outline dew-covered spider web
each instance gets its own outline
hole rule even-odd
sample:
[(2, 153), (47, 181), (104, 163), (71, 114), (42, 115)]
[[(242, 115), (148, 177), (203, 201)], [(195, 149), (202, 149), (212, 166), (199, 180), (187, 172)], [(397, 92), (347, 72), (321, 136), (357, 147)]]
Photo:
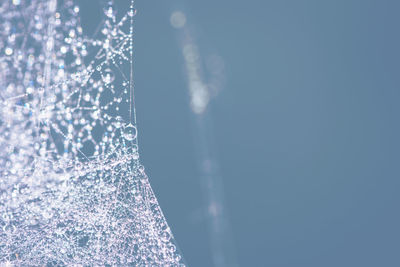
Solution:
[(80, 10), (73, 0), (3, 0), (0, 4), (0, 239), (0, 266), (183, 266), (182, 259), (174, 243), (173, 237), (152, 190), (147, 177), (139, 160), (133, 89), (133, 20), (136, 13), (132, 2), (129, 9), (118, 15), (111, 1), (104, 8), (104, 22), (93, 36), (86, 36), (80, 25)]

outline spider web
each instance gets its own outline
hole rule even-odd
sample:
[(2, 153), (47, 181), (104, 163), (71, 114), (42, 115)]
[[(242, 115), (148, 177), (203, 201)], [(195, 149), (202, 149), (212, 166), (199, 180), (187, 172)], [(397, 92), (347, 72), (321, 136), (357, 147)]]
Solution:
[(80, 25), (79, 8), (72, 0), (7, 0), (0, 3), (0, 24), (4, 26), (0, 35), (0, 265), (35, 266), (72, 266), (183, 266), (181, 257), (177, 250), (171, 231), (161, 211), (139, 159), (133, 90), (133, 19), (136, 13), (132, 3), (127, 13), (118, 17), (111, 1), (104, 8), (104, 21), (94, 37), (85, 36)]

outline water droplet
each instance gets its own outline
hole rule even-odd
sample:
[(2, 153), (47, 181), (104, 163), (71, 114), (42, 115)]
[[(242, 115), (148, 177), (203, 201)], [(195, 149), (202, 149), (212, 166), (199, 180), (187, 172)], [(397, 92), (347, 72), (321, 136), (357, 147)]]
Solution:
[(133, 145), (131, 149), (132, 149), (132, 152), (137, 152), (138, 150), (138, 149), (137, 145)]
[(104, 83), (109, 84), (114, 81), (115, 77), (114, 74), (111, 69), (110, 70), (109, 68), (105, 70), (102, 75), (102, 80), (103, 78)]
[(161, 238), (164, 242), (168, 242), (169, 241), (171, 237), (169, 233), (168, 232), (164, 232), (161, 234)]
[(141, 173), (144, 173), (145, 168), (143, 167), (145, 166), (141, 165), (138, 167), (138, 171)]
[(87, 93), (86, 95), (85, 93), (84, 100), (88, 102), (88, 100), (89, 102), (91, 98), (89, 93)]
[(9, 56), (10, 55), (13, 53), (13, 49), (9, 47), (8, 46), (5, 50), (5, 54)]
[(115, 128), (117, 128), (117, 129), (121, 127), (122, 125), (122, 117), (118, 116), (117, 115), (116, 120), (114, 123)]
[(14, 225), (8, 224), (4, 226), (3, 227), (3, 231), (7, 233), (7, 232), (10, 233), (15, 231), (16, 227)]
[(107, 5), (104, 9), (104, 12), (107, 17), (111, 18), (115, 15), (115, 11), (113, 6), (113, 2), (111, 1), (109, 1)]
[(136, 15), (137, 14), (137, 10), (135, 9), (131, 9), (128, 13), (129, 16), (132, 17)]
[(123, 135), (125, 139), (129, 141), (133, 141), (136, 138), (137, 134), (137, 130), (135, 126), (131, 124), (129, 124), (124, 128), (123, 133)]

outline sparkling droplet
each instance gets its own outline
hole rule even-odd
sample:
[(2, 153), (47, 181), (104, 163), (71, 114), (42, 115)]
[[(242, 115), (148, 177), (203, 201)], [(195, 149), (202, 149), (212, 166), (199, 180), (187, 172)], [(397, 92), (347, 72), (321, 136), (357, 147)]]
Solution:
[(114, 74), (111, 69), (106, 69), (103, 73), (102, 77), (104, 82), (104, 83), (109, 84), (113, 82), (115, 78)]
[(114, 123), (115, 128), (117, 128), (117, 129), (121, 127), (122, 125), (122, 119), (119, 115), (118, 117), (117, 115), (116, 120)]
[(8, 46), (5, 50), (5, 54), (9, 56), (10, 55), (13, 53), (13, 49), (9, 47)]
[(115, 15), (115, 11), (113, 7), (113, 2), (111, 1), (109, 1), (107, 5), (108, 6), (104, 8), (104, 12), (107, 17), (111, 18)]
[(123, 133), (123, 135), (125, 139), (129, 141), (133, 141), (136, 137), (137, 135), (137, 131), (136, 127), (131, 124), (129, 124), (124, 128)]
[(138, 167), (138, 169), (140, 173), (144, 173), (145, 168), (143, 167), (145, 166), (141, 165)]
[(131, 9), (128, 13), (129, 16), (132, 17), (136, 15), (137, 14), (137, 10), (135, 9)]

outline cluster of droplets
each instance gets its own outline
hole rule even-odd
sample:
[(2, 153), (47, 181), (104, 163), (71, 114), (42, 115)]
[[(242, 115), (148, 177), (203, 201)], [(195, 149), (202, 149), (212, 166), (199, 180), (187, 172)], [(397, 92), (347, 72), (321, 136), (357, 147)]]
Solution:
[(133, 49), (133, 18), (136, 13), (132, 3), (130, 9), (119, 17), (111, 2), (104, 9), (105, 21), (93, 37), (86, 36), (80, 24), (80, 8), (71, 0), (13, 0), (0, 2), (0, 22), (4, 29), (0, 35), (0, 265), (23, 266), (69, 266), (74, 265), (107, 266), (182, 266), (182, 259), (176, 248), (171, 232), (161, 211), (139, 159), (137, 135), (133, 98), (132, 61)]

